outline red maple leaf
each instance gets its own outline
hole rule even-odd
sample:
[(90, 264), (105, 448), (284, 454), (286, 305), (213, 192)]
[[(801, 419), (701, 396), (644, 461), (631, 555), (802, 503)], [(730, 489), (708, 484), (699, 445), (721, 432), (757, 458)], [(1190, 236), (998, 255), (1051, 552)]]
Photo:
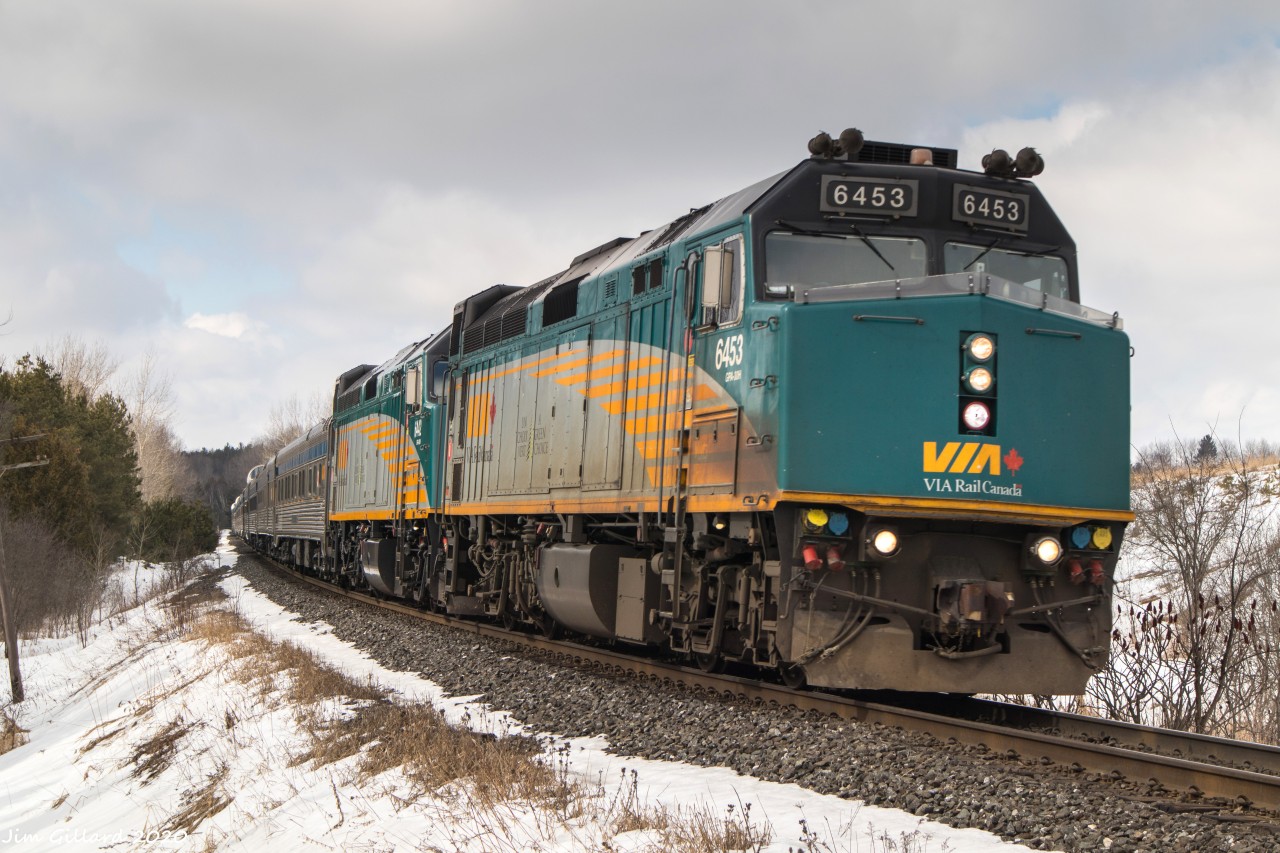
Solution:
[(1025, 460), (1018, 454), (1017, 449), (1012, 449), (1002, 457), (1004, 463), (1011, 473), (1016, 475), (1018, 471), (1022, 466)]

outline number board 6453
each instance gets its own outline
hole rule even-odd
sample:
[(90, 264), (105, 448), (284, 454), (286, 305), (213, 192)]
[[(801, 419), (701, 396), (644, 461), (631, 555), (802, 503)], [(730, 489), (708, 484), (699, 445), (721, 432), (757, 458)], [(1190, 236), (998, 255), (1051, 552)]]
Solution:
[(828, 212), (863, 214), (894, 217), (916, 215), (918, 182), (914, 180), (900, 179), (860, 179), (828, 175), (821, 178), (820, 210)]
[(1008, 192), (959, 184), (954, 187), (952, 218), (956, 221), (991, 226), (1016, 231), (1024, 232), (1028, 231), (1030, 196), (1026, 194)]

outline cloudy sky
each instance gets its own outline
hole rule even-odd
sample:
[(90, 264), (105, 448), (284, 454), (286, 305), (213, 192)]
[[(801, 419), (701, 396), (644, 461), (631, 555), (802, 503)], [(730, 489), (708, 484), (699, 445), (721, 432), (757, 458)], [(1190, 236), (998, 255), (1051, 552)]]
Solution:
[(564, 267), (573, 256), (614, 236), (635, 234), (795, 164), (814, 132), (858, 125), (870, 138), (959, 148), (968, 169), (993, 147), (1037, 146), (1048, 165), (1038, 180), (1079, 244), (1084, 304), (1122, 314), (1134, 346), (1134, 443), (1207, 432), (1280, 441), (1280, 292), (1280, 4), (1273, 2), (838, 2), (503, 0), (219, 0), (0, 0), (0, 320), (0, 356), (11, 359), (69, 334), (108, 346), (127, 374), (148, 350), (160, 355), (177, 391), (177, 433), (189, 448), (247, 441), (262, 432), (273, 404), (329, 390), (335, 375), (445, 327), (458, 298), (497, 282), (528, 284)]

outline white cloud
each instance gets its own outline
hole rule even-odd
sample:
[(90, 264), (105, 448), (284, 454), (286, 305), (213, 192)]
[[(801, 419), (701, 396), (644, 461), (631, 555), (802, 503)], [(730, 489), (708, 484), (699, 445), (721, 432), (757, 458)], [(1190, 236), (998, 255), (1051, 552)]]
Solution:
[(215, 315), (207, 315), (196, 313), (186, 319), (184, 323), (186, 327), (233, 339), (238, 339), (250, 336), (259, 337), (263, 335), (267, 328), (265, 324), (254, 321), (242, 313), (234, 313)]

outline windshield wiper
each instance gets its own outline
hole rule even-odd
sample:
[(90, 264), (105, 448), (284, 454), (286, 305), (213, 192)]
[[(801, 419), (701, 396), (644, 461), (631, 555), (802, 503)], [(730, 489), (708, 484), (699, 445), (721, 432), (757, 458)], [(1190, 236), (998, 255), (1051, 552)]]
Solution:
[(896, 269), (872, 242), (858, 229), (856, 225), (849, 223), (852, 233), (856, 236), (881, 260), (888, 266), (891, 271), (896, 271)]
[[(824, 237), (845, 240), (847, 236), (840, 234), (809, 229), (781, 220), (775, 220), (777, 225), (802, 235), (807, 236)], [(847, 223), (853, 235), (860, 239), (890, 270), (896, 271), (896, 269), (866, 235), (861, 232), (854, 223)]]
[(810, 229), (782, 220), (776, 220), (775, 224), (790, 231), (806, 236), (822, 237), (843, 240), (847, 238), (843, 235), (830, 232), (821, 231)]
[(1001, 238), (996, 238), (989, 244), (962, 269), (962, 271), (967, 271), (997, 246), (1001, 242)]

